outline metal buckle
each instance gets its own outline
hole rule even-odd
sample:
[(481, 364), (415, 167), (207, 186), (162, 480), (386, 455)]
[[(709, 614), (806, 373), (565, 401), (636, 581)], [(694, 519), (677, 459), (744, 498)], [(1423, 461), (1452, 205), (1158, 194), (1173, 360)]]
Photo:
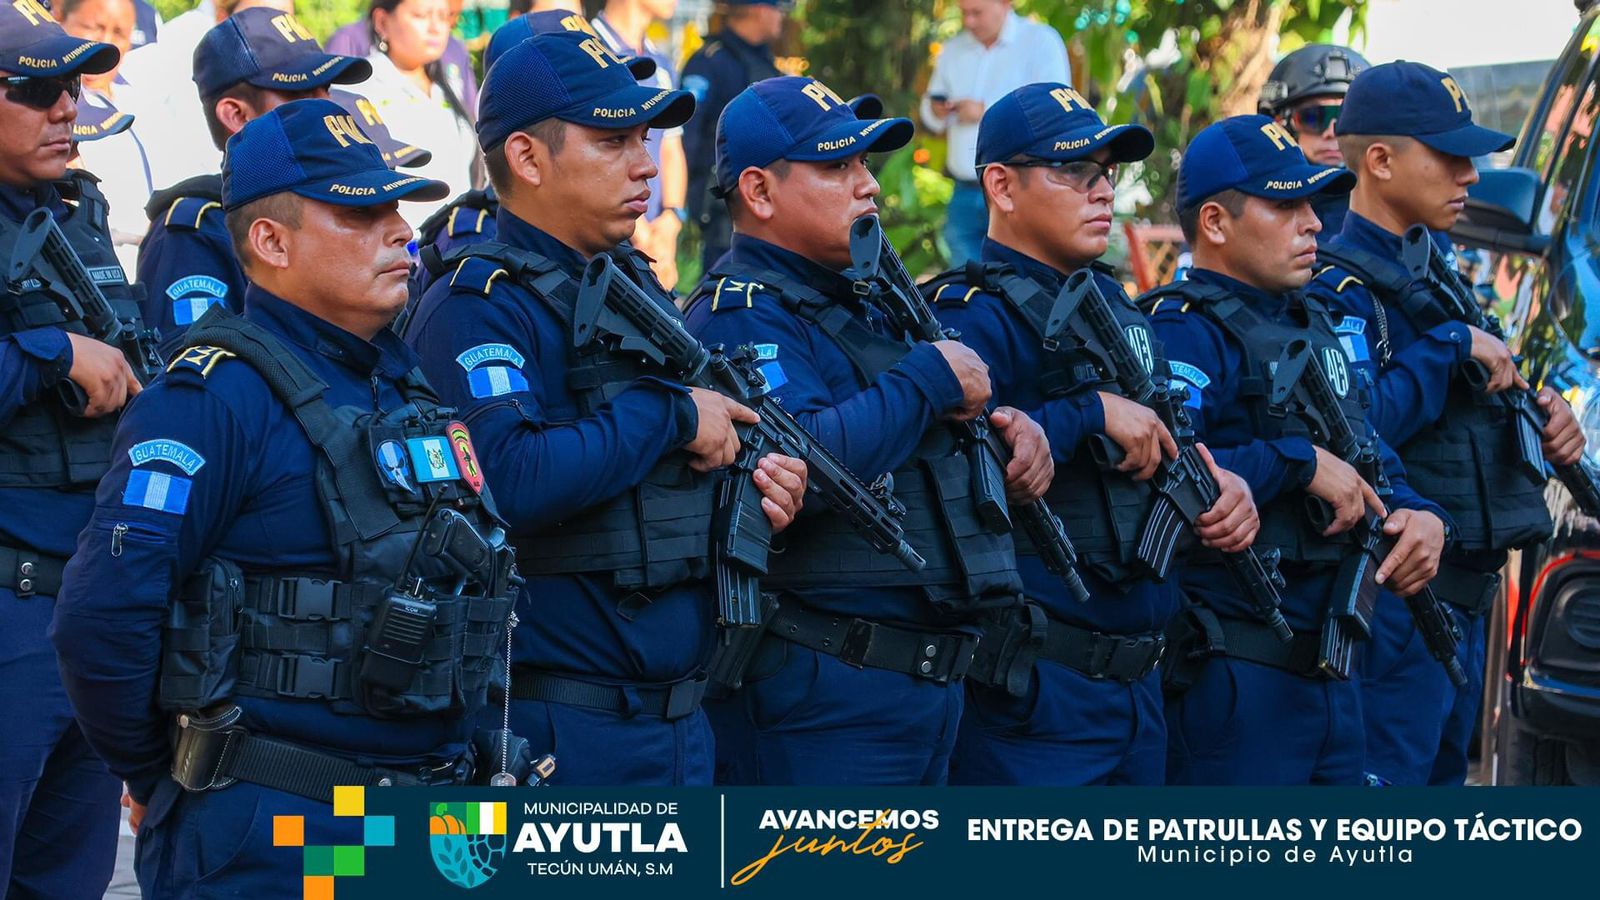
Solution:
[(668, 689), (667, 700), (664, 716), (666, 720), (673, 721), (690, 715), (700, 706), (708, 681), (704, 678), (676, 682)]
[(858, 669), (865, 668), (864, 660), (870, 650), (876, 626), (872, 623), (861, 619), (853, 619), (847, 630), (838, 653), (838, 659)]

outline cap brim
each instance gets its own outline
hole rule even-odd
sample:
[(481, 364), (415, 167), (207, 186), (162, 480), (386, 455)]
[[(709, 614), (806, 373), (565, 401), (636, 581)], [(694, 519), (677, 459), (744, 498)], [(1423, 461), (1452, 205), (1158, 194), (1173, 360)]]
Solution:
[(427, 165), (433, 158), (431, 151), (411, 145), (404, 145), (385, 150), (392, 165), (398, 168), (413, 168)]
[(1335, 195), (1349, 193), (1356, 185), (1356, 174), (1344, 167), (1328, 167), (1306, 164), (1289, 167), (1255, 183), (1239, 185), (1237, 189), (1249, 195), (1269, 199), (1296, 199), (1325, 194)]
[(616, 129), (631, 128), (641, 124), (663, 129), (677, 127), (687, 122), (693, 114), (696, 104), (692, 94), (682, 90), (670, 90), (638, 85), (630, 85), (611, 94), (577, 104), (553, 116), (561, 120), (592, 127)]
[(1103, 149), (1109, 150), (1111, 163), (1124, 163), (1141, 161), (1149, 157), (1155, 148), (1155, 137), (1146, 127), (1132, 124), (1105, 126), (1093, 131), (1084, 130), (1059, 134), (1039, 144), (1031, 151), (1025, 151), (1025, 155), (1040, 159), (1056, 161), (1070, 161), (1084, 159)]
[(1415, 139), (1440, 152), (1450, 155), (1470, 158), (1483, 156), (1510, 149), (1516, 142), (1513, 136), (1474, 124), (1469, 124), (1458, 129), (1442, 133), (1414, 135)]
[(256, 87), (290, 92), (304, 91), (335, 84), (352, 84), (366, 81), (372, 74), (371, 64), (363, 58), (330, 54), (315, 54), (307, 57), (302, 64), (264, 71), (244, 81)]
[(781, 158), (796, 161), (830, 161), (870, 152), (874, 153), (889, 152), (905, 146), (914, 135), (914, 127), (908, 118), (882, 118), (878, 119), (859, 119), (843, 122), (815, 137), (810, 138), (783, 154)]
[(659, 66), (653, 58), (641, 56), (628, 58), (626, 65), (635, 80), (642, 81), (655, 76)]
[(116, 135), (128, 130), (134, 122), (134, 116), (116, 109), (95, 108), (96, 115), (104, 112), (104, 116), (97, 115), (96, 121), (87, 121), (81, 112), (87, 107), (80, 106), (80, 117), (73, 125), (73, 140), (79, 142), (90, 142)]
[(866, 93), (853, 98), (847, 102), (858, 119), (869, 120), (881, 118), (885, 108), (884, 102), (878, 95), (871, 93)]
[(399, 173), (385, 168), (366, 170), (338, 178), (296, 186), (290, 189), (293, 193), (306, 198), (335, 205), (354, 207), (373, 206), (398, 200), (435, 201), (446, 198), (451, 190), (445, 182)]
[(15, 67), (16, 74), (47, 76), (76, 73), (89, 74), (102, 74), (115, 68), (120, 60), (120, 52), (111, 44), (80, 39), (62, 32), (30, 45), (13, 57), (7, 59), (7, 64)]

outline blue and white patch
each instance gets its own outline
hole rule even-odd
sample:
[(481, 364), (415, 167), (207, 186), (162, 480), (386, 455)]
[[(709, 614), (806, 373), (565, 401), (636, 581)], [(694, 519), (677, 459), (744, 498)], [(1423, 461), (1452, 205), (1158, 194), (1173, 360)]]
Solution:
[(756, 360), (776, 360), (778, 353), (778, 345), (770, 343), (763, 343), (753, 345)]
[(127, 506), (134, 506), (181, 515), (186, 511), (192, 483), (189, 478), (146, 470), (135, 469), (129, 473), (129, 479), (124, 491), (122, 503)]
[(417, 489), (410, 481), (410, 465), (400, 442), (396, 440), (385, 440), (378, 446), (376, 457), (380, 471), (386, 480), (409, 493), (416, 493)]
[(179, 468), (187, 475), (193, 476), (206, 462), (204, 458), (189, 446), (180, 442), (168, 439), (157, 439), (138, 443), (128, 449), (128, 455), (134, 467), (157, 461), (165, 461)]
[(1210, 377), (1203, 371), (1197, 367), (1184, 362), (1172, 360), (1169, 365), (1174, 380), (1188, 389), (1188, 395), (1184, 406), (1197, 410), (1201, 409), (1203, 389), (1211, 383)]
[(1351, 363), (1360, 364), (1370, 362), (1370, 355), (1364, 335), (1367, 324), (1366, 320), (1353, 316), (1345, 316), (1334, 328), (1342, 344)]
[(228, 285), (221, 280), (207, 275), (192, 275), (181, 278), (170, 285), (165, 292), (172, 301), (174, 322), (186, 326), (198, 321), (210, 307), (223, 304), (228, 293)]
[(780, 364), (774, 360), (763, 364), (758, 367), (758, 371), (766, 381), (768, 391), (775, 391), (787, 383), (788, 379)]
[(442, 436), (406, 439), (406, 444), (417, 480), (423, 483), (450, 481), (462, 477), (447, 439)]
[(520, 370), (504, 366), (489, 366), (469, 371), (469, 385), (472, 396), (479, 399), (526, 391), (530, 388), (527, 380)]
[(521, 369), (525, 364), (525, 357), (511, 346), (503, 343), (491, 343), (474, 346), (457, 356), (456, 360), (463, 369), (471, 371), (486, 362), (493, 361), (509, 362), (515, 367)]
[(706, 77), (697, 74), (685, 76), (682, 81), (681, 88), (692, 94), (698, 104), (703, 104), (709, 91), (710, 83)]
[(1323, 347), (1321, 351), (1322, 363), (1329, 382), (1336, 394), (1341, 398), (1347, 397), (1351, 386), (1350, 374), (1347, 364), (1345, 355), (1331, 347)]

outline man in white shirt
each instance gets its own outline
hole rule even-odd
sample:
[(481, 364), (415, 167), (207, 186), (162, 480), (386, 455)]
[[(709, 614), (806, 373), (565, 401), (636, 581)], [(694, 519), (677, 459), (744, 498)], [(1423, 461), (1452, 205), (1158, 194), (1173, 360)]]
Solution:
[(935, 133), (948, 133), (948, 172), (957, 182), (948, 210), (944, 233), (954, 267), (976, 257), (987, 230), (987, 214), (977, 176), (975, 161), (978, 126), (987, 106), (1022, 85), (1038, 82), (1072, 83), (1070, 69), (1063, 38), (1047, 25), (1016, 15), (1011, 0), (958, 0), (964, 30), (946, 44), (938, 58), (919, 112), (923, 123)]

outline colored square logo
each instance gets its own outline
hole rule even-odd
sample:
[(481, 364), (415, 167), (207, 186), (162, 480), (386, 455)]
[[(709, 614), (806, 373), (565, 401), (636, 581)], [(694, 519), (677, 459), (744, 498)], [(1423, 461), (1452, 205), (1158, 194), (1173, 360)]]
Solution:
[(366, 816), (364, 820), (364, 842), (367, 847), (392, 847), (395, 843), (395, 820), (393, 816)]
[(282, 815), (273, 817), (273, 846), (278, 847), (302, 847), (304, 843), (304, 816), (290, 816)]
[(365, 847), (361, 846), (333, 846), (333, 874), (340, 877), (364, 875), (364, 855)]
[(364, 786), (339, 786), (334, 788), (334, 816), (364, 816)]

